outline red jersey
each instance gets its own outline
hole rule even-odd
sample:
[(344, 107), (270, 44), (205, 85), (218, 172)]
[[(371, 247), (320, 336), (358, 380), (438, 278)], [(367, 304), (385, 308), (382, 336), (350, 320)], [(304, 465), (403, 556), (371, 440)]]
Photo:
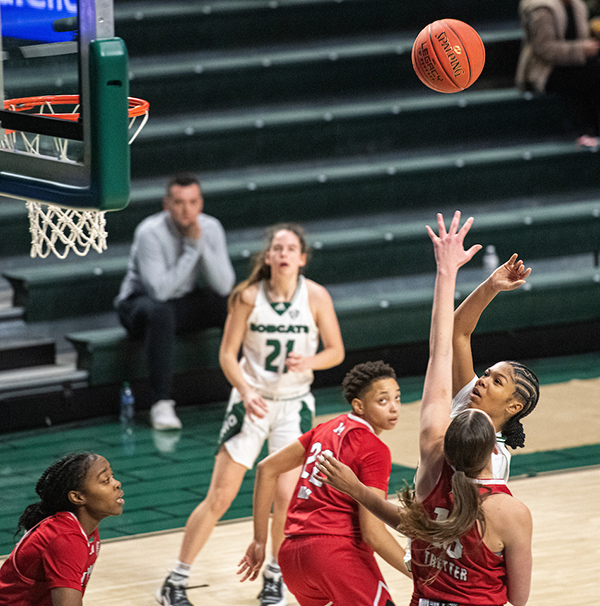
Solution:
[(69, 512), (60, 512), (43, 520), (24, 535), (0, 569), (0, 606), (52, 606), (51, 589), (56, 588), (73, 588), (84, 593), (100, 548), (100, 541), (97, 528), (88, 538), (75, 515)]
[(315, 464), (317, 456), (325, 451), (349, 466), (366, 486), (380, 489), (387, 493), (391, 469), (391, 456), (388, 447), (375, 435), (371, 426), (364, 420), (351, 413), (342, 415), (319, 425), (303, 435), (299, 439), (306, 451), (304, 465), (288, 510), (285, 531), (286, 536), (311, 535), (340, 535), (361, 540), (358, 505), (352, 498), (323, 483), (316, 478), (319, 472)]
[[(442, 556), (440, 549), (417, 539), (411, 542), (414, 589), (411, 606), (417, 605), (420, 598), (480, 606), (504, 605), (507, 601), (506, 568), (503, 557), (492, 552), (483, 542), (476, 522), (469, 532), (462, 536)], [(447, 517), (452, 508), (451, 481), (454, 472), (448, 463), (444, 461), (442, 472), (436, 487), (423, 503), (431, 518), (443, 519)], [(480, 493), (500, 493), (511, 494), (504, 480), (478, 480)], [(434, 577), (436, 570), (440, 570), (439, 574)], [(433, 582), (427, 583), (433, 577)]]

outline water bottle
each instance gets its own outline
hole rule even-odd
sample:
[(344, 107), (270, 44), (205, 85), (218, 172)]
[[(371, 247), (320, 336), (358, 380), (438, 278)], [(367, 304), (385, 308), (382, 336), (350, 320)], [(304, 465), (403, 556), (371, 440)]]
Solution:
[(133, 422), (135, 410), (135, 401), (133, 393), (128, 382), (125, 382), (120, 393), (120, 421), (123, 426), (131, 425)]
[(488, 245), (485, 249), (485, 253), (483, 257), (483, 267), (485, 271), (488, 275), (492, 273), (499, 265), (499, 259), (494, 245)]

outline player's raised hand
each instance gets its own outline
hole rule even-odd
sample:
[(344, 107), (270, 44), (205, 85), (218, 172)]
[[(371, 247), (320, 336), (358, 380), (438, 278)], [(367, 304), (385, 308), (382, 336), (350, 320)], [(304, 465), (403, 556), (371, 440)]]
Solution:
[(518, 258), (518, 254), (514, 253), (509, 260), (494, 271), (489, 278), (489, 280), (496, 291), (508, 291), (516, 289), (525, 284), (527, 278), (531, 272), (531, 268), (525, 268), (523, 261)]
[(460, 211), (456, 211), (454, 215), (448, 231), (445, 226), (442, 213), (437, 213), (438, 231), (437, 235), (429, 225), (426, 226), (427, 232), (434, 246), (434, 250), (437, 266), (442, 270), (456, 270), (468, 262), (483, 247), (479, 244), (473, 245), (468, 250), (464, 250), (464, 238), (470, 229), (473, 222), (473, 217), (469, 217), (459, 229), (461, 215)]

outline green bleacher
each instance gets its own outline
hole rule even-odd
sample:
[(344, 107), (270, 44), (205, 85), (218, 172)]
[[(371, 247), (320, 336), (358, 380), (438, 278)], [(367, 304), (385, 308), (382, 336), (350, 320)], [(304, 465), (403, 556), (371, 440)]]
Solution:
[[(102, 410), (101, 398), (125, 378), (142, 384), (146, 376), (140, 342), (129, 340), (111, 309), (127, 264), (127, 247), (140, 220), (160, 210), (166, 178), (176, 170), (194, 170), (202, 180), (206, 211), (224, 224), (238, 281), (246, 276), (252, 254), (261, 249), (260, 230), (280, 221), (306, 222), (314, 252), (307, 276), (331, 288), (351, 363), (362, 355), (388, 354), (411, 347), (426, 347), (435, 261), (423, 225), (435, 221), (435, 211), (460, 209), (477, 217), (467, 243), (493, 244), (502, 260), (517, 251), (526, 262), (544, 263), (544, 270), (533, 274), (529, 289), (499, 296), (481, 320), (479, 336), (519, 341), (518, 335), (547, 329), (548, 355), (591, 351), (590, 339), (563, 337), (575, 325), (577, 335), (596, 335), (600, 321), (598, 259), (600, 249), (600, 155), (576, 148), (571, 110), (559, 97), (525, 95), (514, 89), (513, 80), (522, 34), (518, 21), (518, 0), (500, 3), (460, 0), (450, 8), (441, 0), (424, 4), (383, 0), (287, 0), (284, 4), (260, 0), (215, 0), (209, 4), (180, 1), (118, 2), (115, 6), (116, 33), (124, 38), (130, 53), (130, 94), (150, 101), (150, 121), (132, 146), (132, 192), (128, 208), (107, 216), (108, 245), (119, 252), (58, 261), (18, 262), (30, 249), (25, 205), (8, 200), (0, 206), (0, 257), (11, 260), (1, 273), (13, 289), (13, 312), (30, 332), (60, 332), (77, 354), (78, 377), (86, 376), (90, 411)], [(410, 49), (417, 32), (433, 19), (450, 16), (470, 22), (481, 34), (486, 47), (486, 66), (473, 88), (452, 96), (432, 92), (421, 84), (411, 69)], [(179, 377), (207, 368), (217, 372), (220, 331), (213, 330), (179, 339), (176, 364)], [(15, 74), (23, 90), (63, 92), (55, 74), (42, 69)], [(480, 254), (473, 263), (473, 281), (460, 286), (457, 302), (482, 278)], [(67, 388), (62, 415), (71, 415)], [(561, 259), (576, 256), (572, 268)]]
[[(527, 288), (503, 294), (481, 319), (477, 334), (509, 332), (527, 328), (592, 322), (598, 319), (598, 302), (600, 298), (600, 269), (547, 274), (530, 278)], [(334, 301), (346, 349), (352, 351), (383, 348), (428, 341), (433, 292), (431, 287), (425, 288), (376, 294), (349, 295)], [(142, 342), (130, 340), (122, 327), (67, 334), (67, 338), (74, 344), (78, 354), (78, 368), (88, 372), (90, 385), (114, 383), (147, 377), (147, 370), (143, 361)], [(204, 367), (217, 367), (221, 330), (210, 329), (205, 331), (179, 337), (176, 352), (176, 372), (182, 374)], [(457, 305), (477, 284), (463, 284), (457, 294)]]
[[(318, 283), (328, 284), (433, 272), (435, 268), (430, 242), (424, 230), (424, 222), (412, 220), (367, 227), (353, 227), (324, 232), (308, 237), (314, 250), (307, 274)], [(524, 259), (540, 259), (600, 252), (600, 199), (533, 208), (515, 209), (510, 214), (489, 212), (476, 220), (468, 239), (468, 243), (480, 242), (494, 244), (502, 260), (517, 251)], [(29, 321), (44, 321), (110, 311), (127, 267), (127, 256), (83, 260), (69, 267), (67, 272), (62, 264), (3, 272), (4, 277), (10, 282), (14, 292), (13, 305), (24, 308), (24, 317)], [(228, 243), (238, 282), (247, 276), (252, 255), (262, 249), (262, 240), (250, 239)], [(471, 265), (481, 265), (480, 254)]]

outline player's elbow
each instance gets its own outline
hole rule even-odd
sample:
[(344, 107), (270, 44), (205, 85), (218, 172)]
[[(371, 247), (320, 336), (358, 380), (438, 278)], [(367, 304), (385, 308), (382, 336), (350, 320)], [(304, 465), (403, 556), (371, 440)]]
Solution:
[(368, 524), (361, 526), (361, 531), (362, 537), (364, 542), (372, 548), (375, 552), (379, 552), (379, 547), (381, 544), (381, 528), (378, 528), (373, 525)]
[(529, 590), (525, 591), (511, 591), (509, 586), (508, 595), (507, 594), (508, 602), (513, 606), (526, 606), (529, 596)]
[(334, 354), (332, 362), (332, 366), (334, 367), (339, 365), (344, 361), (345, 357), (345, 349), (343, 345), (339, 345), (339, 346), (335, 348)]

